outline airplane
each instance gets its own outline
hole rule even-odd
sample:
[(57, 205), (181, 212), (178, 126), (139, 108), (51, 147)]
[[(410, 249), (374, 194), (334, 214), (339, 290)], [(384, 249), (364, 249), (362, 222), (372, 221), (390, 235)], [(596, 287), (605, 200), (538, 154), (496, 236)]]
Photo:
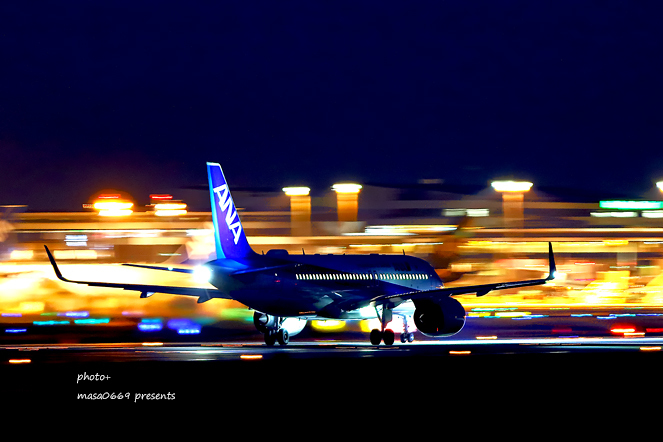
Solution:
[[(253, 321), (257, 330), (263, 334), (266, 345), (287, 345), (291, 337), (300, 332), (308, 320), (319, 319), (361, 320), (378, 318), (381, 326), (370, 331), (371, 345), (393, 345), (395, 333), (387, 327), (395, 315), (404, 316), (405, 331), (400, 336), (401, 343), (412, 342), (415, 336), (408, 328), (407, 316), (398, 312), (402, 306), (410, 304), (411, 317), (418, 331), (427, 336), (438, 337), (450, 336), (459, 332), (465, 324), (465, 311), (461, 303), (451, 296), (473, 293), (481, 297), (492, 291), (543, 284), (555, 278), (556, 269), (551, 242), (548, 251), (549, 273), (545, 278), (447, 288), (431, 265), (423, 259), (405, 255), (370, 254), (366, 255), (346, 255), (294, 254), (278, 249), (259, 254), (252, 249), (248, 242), (220, 164), (207, 162), (209, 190), (213, 218), (216, 259), (203, 264), (215, 289), (69, 280), (62, 275), (48, 247), (44, 246), (56, 275), (61, 281), (97, 287), (119, 288), (139, 292), (142, 299), (157, 293), (175, 294), (198, 297), (198, 304), (216, 298), (236, 300), (254, 311)], [(197, 270), (137, 264), (124, 264), (142, 268), (193, 273)]]

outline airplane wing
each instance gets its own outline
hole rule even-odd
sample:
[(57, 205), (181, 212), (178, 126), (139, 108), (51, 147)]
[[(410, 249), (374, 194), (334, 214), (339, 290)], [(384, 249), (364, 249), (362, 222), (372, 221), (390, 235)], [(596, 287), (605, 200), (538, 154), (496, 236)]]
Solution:
[(163, 286), (155, 285), (135, 284), (115, 283), (69, 280), (63, 276), (58, 267), (53, 256), (47, 246), (44, 246), (46, 250), (49, 260), (58, 278), (65, 282), (81, 284), (96, 287), (121, 288), (121, 289), (141, 292), (141, 298), (146, 298), (156, 293), (160, 293), (184, 295), (198, 297), (198, 303), (204, 302), (212, 298), (219, 298), (232, 299), (230, 296), (218, 290), (210, 289), (187, 287)]
[(399, 303), (406, 300), (413, 300), (427, 298), (432, 299), (471, 293), (476, 293), (477, 296), (484, 296), (489, 292), (495, 290), (500, 290), (512, 288), (539, 285), (543, 284), (555, 278), (556, 267), (551, 243), (549, 243), (549, 275), (545, 278), (533, 280), (527, 280), (496, 283), (457, 287), (445, 288), (422, 291), (416, 291), (394, 295), (385, 295), (374, 298), (369, 302), (380, 305), (382, 304)]
[(193, 274), (195, 270), (189, 269), (172, 267), (154, 266), (138, 264), (124, 263), (123, 266), (128, 266), (133, 267), (150, 269), (157, 270), (161, 270)]

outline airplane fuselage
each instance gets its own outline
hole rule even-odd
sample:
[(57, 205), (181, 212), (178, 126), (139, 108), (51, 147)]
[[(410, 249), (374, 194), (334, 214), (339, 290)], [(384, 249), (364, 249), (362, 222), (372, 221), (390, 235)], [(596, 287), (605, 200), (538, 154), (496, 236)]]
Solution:
[[(228, 290), (232, 298), (251, 308), (272, 315), (284, 317), (320, 317), (344, 319), (358, 319), (362, 317), (359, 308), (369, 306), (372, 299), (383, 295), (397, 295), (417, 291), (430, 290), (444, 287), (442, 282), (430, 264), (419, 258), (401, 255), (290, 255), (284, 251), (271, 251), (266, 255), (256, 256), (250, 267), (273, 269), (260, 272), (230, 272), (215, 261), (208, 263), (213, 275), (210, 283), (222, 290)], [(400, 303), (395, 297), (394, 307)]]

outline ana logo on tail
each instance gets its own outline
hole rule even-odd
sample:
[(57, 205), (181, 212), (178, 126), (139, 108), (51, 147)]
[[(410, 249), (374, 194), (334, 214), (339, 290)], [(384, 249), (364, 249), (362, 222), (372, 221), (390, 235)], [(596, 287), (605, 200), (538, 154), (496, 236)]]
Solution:
[(242, 228), (234, 204), (232, 204), (232, 199), (227, 184), (222, 185), (214, 188), (213, 191), (217, 196), (219, 200), (218, 205), (221, 212), (226, 212), (225, 220), (228, 228), (232, 231), (235, 245), (238, 243)]

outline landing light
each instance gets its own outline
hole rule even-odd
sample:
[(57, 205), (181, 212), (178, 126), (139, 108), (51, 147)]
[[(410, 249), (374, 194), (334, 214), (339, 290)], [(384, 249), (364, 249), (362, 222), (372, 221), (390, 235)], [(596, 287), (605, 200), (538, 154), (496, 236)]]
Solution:
[(200, 266), (195, 268), (193, 273), (193, 277), (196, 282), (202, 283), (206, 283), (210, 282), (212, 275), (212, 274), (211, 270), (207, 267), (203, 266)]

